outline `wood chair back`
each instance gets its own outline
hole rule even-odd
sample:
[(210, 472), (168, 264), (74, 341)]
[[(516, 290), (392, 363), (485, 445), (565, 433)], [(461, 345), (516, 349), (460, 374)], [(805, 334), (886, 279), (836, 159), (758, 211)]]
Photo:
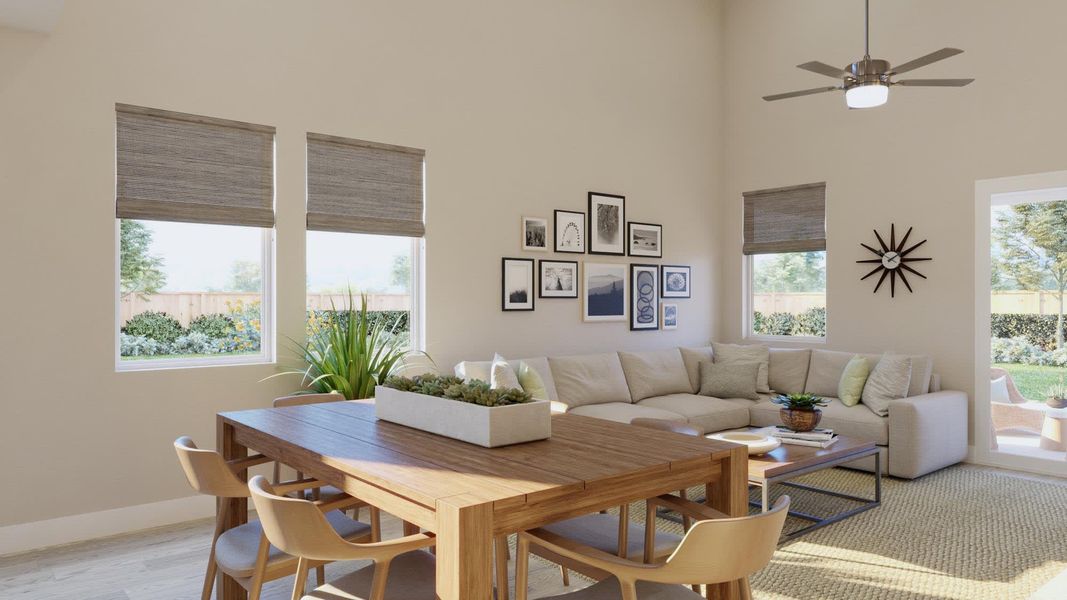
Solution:
[(189, 483), (193, 489), (200, 493), (222, 498), (246, 498), (250, 495), (247, 486), (234, 472), (224, 458), (217, 451), (199, 449), (190, 437), (183, 436), (174, 441), (174, 446), (181, 465)]
[(1009, 399), (1012, 404), (1024, 404), (1028, 402), (1018, 389), (1009, 372), (1002, 368), (994, 367), (990, 369), (991, 381), (1002, 377), (1006, 377), (1006, 385), (1008, 392)]

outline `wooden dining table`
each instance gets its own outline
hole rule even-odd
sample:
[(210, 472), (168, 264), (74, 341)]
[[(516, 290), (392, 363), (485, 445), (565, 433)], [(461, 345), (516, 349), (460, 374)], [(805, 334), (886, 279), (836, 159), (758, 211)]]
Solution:
[[(498, 537), (697, 485), (709, 484), (708, 505), (733, 517), (747, 514), (747, 453), (744, 446), (570, 414), (553, 415), (551, 439), (489, 449), (376, 419), (372, 401), (347, 401), (289, 407), (226, 412), (217, 414), (218, 447), (226, 459), (244, 458), (251, 449), (335, 487), (437, 536), (437, 597), (442, 600), (490, 600), (493, 596), (493, 543)], [(225, 575), (219, 578), (217, 599), (244, 600), (246, 592), (237, 582)], [(248, 502), (227, 502), (226, 528), (247, 522)], [(740, 582), (732, 582), (709, 589), (710, 598), (739, 598)]]

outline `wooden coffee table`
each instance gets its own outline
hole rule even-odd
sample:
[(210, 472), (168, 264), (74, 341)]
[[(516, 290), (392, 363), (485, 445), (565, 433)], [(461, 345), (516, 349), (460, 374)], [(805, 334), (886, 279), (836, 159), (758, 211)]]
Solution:
[[(748, 457), (748, 483), (761, 488), (761, 503), (750, 502), (765, 512), (769, 509), (769, 492), (772, 485), (783, 485), (825, 495), (861, 502), (861, 505), (829, 517), (818, 517), (796, 510), (791, 510), (789, 515), (812, 522), (810, 525), (783, 535), (782, 542), (787, 541), (879, 506), (882, 498), (881, 483), (881, 458), (878, 447), (872, 442), (866, 442), (844, 436), (838, 436), (838, 441), (826, 449), (806, 446), (784, 444), (765, 455)], [(873, 455), (875, 461), (874, 484), (874, 498), (865, 498), (789, 481), (803, 475), (844, 464)]]

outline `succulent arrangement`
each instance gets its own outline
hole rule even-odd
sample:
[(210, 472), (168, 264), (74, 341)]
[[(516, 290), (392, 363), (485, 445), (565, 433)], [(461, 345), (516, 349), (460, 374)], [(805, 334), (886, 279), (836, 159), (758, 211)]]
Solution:
[(533, 400), (530, 394), (518, 388), (492, 389), (489, 384), (479, 380), (466, 382), (461, 378), (448, 375), (425, 375), (408, 378), (400, 376), (389, 377), (382, 385), (399, 391), (412, 392), (490, 407), (494, 407), (528, 403)]
[(828, 405), (828, 401), (821, 397), (813, 394), (800, 393), (798, 394), (779, 395), (771, 401), (784, 407), (790, 410), (815, 410), (819, 407)]

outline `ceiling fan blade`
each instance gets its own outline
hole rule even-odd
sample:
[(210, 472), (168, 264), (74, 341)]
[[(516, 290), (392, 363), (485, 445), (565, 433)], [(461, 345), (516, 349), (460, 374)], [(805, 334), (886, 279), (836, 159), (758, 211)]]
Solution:
[(817, 61), (811, 61), (796, 66), (799, 68), (836, 79), (842, 79), (848, 77), (852, 77), (851, 73), (839, 68)]
[(962, 87), (967, 85), (974, 81), (973, 77), (968, 79), (916, 79), (904, 80), (893, 82), (896, 85), (923, 87)]
[(944, 48), (942, 49), (897, 66), (890, 71), (890, 74), (899, 74), (919, 68), (935, 62), (940, 61), (959, 54), (964, 51), (956, 48)]
[(839, 87), (820, 87), (810, 89), (764, 96), (763, 99), (766, 101), (772, 101), (815, 94), (843, 89)]

